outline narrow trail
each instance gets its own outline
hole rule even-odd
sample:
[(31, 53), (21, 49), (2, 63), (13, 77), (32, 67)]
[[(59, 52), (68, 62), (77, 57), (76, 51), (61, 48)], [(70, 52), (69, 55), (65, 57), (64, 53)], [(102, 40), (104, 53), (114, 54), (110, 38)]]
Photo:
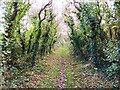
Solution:
[(38, 64), (43, 66), (44, 69), (42, 73), (36, 73), (32, 72), (30, 75), (30, 82), (27, 83), (27, 87), (50, 88), (87, 88), (92, 87), (90, 88), (102, 87), (100, 86), (108, 88), (112, 86), (111, 85), (110, 82), (108, 82), (102, 79), (102, 74), (98, 74), (92, 67), (92, 65), (86, 64), (85, 65), (80, 62), (81, 61), (74, 60), (74, 59), (70, 53), (69, 48), (67, 46), (64, 46), (57, 48), (55, 51), (46, 58), (38, 63)]
[[(45, 86), (52, 88), (50, 87), (55, 88), (63, 88), (68, 87), (66, 85), (67, 79), (66, 75), (67, 69), (66, 64), (66, 60), (63, 54), (64, 50), (61, 50), (64, 48), (57, 48), (59, 49), (55, 50), (56, 51), (52, 53), (46, 61), (47, 64), (48, 62), (48, 67), (46, 67), (47, 77), (49, 77), (45, 79), (41, 82), (43, 82), (43, 86), (41, 87), (47, 87)], [(63, 52), (60, 52), (61, 51)]]

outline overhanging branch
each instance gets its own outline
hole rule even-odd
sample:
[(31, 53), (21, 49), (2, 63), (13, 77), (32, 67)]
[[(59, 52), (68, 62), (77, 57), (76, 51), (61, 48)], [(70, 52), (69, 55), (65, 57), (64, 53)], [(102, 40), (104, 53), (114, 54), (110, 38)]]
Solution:
[[(38, 14), (38, 16), (41, 23), (46, 17), (46, 9), (49, 5), (53, 4), (52, 3), (52, 0), (51, 0), (42, 8), (41, 8)], [(43, 11), (45, 12), (44, 13), (44, 16), (42, 20), (40, 16)], [(45, 10), (45, 11), (44, 11), (44, 10)]]

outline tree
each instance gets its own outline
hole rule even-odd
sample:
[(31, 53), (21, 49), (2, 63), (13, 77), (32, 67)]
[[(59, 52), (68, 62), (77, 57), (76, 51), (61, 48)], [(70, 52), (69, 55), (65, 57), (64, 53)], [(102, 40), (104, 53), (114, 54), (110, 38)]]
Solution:
[(2, 51), (4, 55), (4, 60), (7, 61), (9, 67), (9, 65), (11, 66), (15, 65), (15, 60), (19, 59), (18, 58), (18, 52), (16, 52), (16, 51), (18, 47), (20, 42), (20, 48), (22, 48), (22, 53), (24, 53), (25, 49), (25, 44), (21, 34), (21, 29), (22, 23), (21, 25), (20, 20), (22, 20), (22, 19), (26, 14), (27, 10), (28, 10), (30, 5), (28, 4), (24, 4), (26, 3), (21, 1), (19, 2), (5, 2), (6, 7), (5, 8), (5, 16), (4, 18), (6, 23), (5, 24), (5, 32), (3, 34), (3, 38)]
[[(119, 14), (117, 13), (120, 13), (119, 6), (119, 2), (115, 2), (115, 9), (114, 9), (111, 7), (109, 7), (107, 2), (97, 2), (99, 1), (93, 2), (78, 2), (74, 0), (74, 2), (72, 3), (75, 8), (75, 10), (70, 12), (76, 16), (71, 16), (65, 15), (67, 19), (66, 20), (71, 32), (69, 35), (71, 42), (71, 43), (73, 46), (75, 54), (79, 55), (80, 56), (79, 59), (85, 61), (89, 61), (93, 62), (95, 66), (98, 70), (102, 70), (103, 72), (107, 74), (109, 79), (112, 77), (118, 77), (119, 69), (119, 45), (119, 39), (117, 38), (120, 38), (119, 31)], [(77, 17), (78, 23), (75, 23), (74, 20), (75, 17)], [(103, 22), (104, 20), (104, 24)]]
[[(50, 2), (46, 4), (43, 8), (41, 8), (38, 14), (38, 30), (37, 35), (35, 39), (35, 41), (33, 45), (33, 49), (32, 62), (32, 68), (35, 64), (35, 59), (37, 52), (39, 44), (39, 40), (41, 35), (41, 26), (42, 22), (46, 19), (46, 8), (52, 4), (52, 1), (50, 1)], [(43, 11), (44, 11), (44, 16), (45, 17), (41, 18), (41, 16), (40, 16)]]

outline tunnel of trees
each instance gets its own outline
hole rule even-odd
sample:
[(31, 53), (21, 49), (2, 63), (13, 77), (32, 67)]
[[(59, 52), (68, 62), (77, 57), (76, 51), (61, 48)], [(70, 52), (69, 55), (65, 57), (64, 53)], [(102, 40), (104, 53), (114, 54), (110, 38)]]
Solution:
[[(112, 6), (109, 5), (109, 3), (103, 0), (103, 1), (96, 0), (96, 2), (82, 2), (79, 0), (72, 0), (66, 7), (63, 15), (62, 18), (64, 18), (64, 24), (67, 25), (68, 29), (68, 37), (67, 42), (71, 41), (70, 42), (70, 48), (71, 54), (74, 58), (74, 59), (84, 62), (82, 63), (91, 62), (94, 67), (97, 71), (98, 72), (104, 73), (106, 79), (114, 82), (115, 78), (119, 79), (120, 75), (120, 1), (116, 2), (114, 1)], [(56, 45), (58, 49), (61, 45), (57, 45), (59, 41), (59, 24), (56, 19), (56, 14), (54, 13), (53, 2), (52, 0), (49, 1), (38, 10), (36, 15), (30, 16), (28, 14), (28, 10), (29, 11), (31, 7), (31, 3), (29, 1), (25, 0), (19, 0), (15, 2), (11, 1), (12, 2), (3, 2), (3, 7), (4, 11), (3, 16), (4, 21), (0, 23), (2, 23), (3, 24), (4, 30), (0, 35), (0, 44), (1, 52), (0, 57), (2, 57), (0, 63), (1, 63), (1, 67), (0, 69), (3, 76), (3, 87), (7, 86), (6, 82), (12, 82), (11, 78), (7, 78), (6, 76), (6, 72), (14, 73), (15, 75), (25, 72), (26, 69), (30, 69), (35, 70), (32, 68), (36, 67), (37, 61), (43, 61), (45, 57), (46, 57), (54, 52)], [(24, 24), (25, 18), (28, 15), (29, 19), (27, 23)], [(112, 85), (115, 87), (119, 87), (120, 86), (118, 83), (116, 86)], [(72, 11), (69, 5), (73, 6)], [(19, 73), (15, 74), (15, 72)]]

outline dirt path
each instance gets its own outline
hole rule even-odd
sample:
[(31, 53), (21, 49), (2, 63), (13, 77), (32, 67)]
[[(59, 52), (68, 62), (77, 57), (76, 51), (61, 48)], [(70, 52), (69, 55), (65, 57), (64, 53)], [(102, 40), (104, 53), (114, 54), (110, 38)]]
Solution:
[(102, 79), (103, 75), (102, 74), (98, 74), (96, 70), (95, 70), (91, 64), (82, 64), (79, 59), (79, 61), (75, 60), (69, 52), (69, 48), (67, 46), (63, 46), (63, 47), (58, 48), (44, 60), (40, 61), (40, 63), (39, 64), (43, 66), (44, 69), (42, 73), (36, 73), (32, 72), (30, 75), (30, 82), (28, 83), (28, 87), (49, 88), (93, 88), (104, 87), (109, 88), (111, 87), (111, 83)]
[(66, 87), (66, 78), (65, 71), (66, 73), (65, 69), (66, 70), (65, 64), (66, 66), (65, 61), (65, 60), (61, 53), (62, 52), (58, 52), (61, 51), (61, 48), (58, 48), (55, 52), (50, 55), (48, 59), (47, 57), (46, 63), (48, 63), (48, 65), (45, 70), (46, 70), (47, 74), (47, 78), (46, 78), (41, 82), (43, 82), (43, 86), (42, 87), (56, 88), (65, 87)]

